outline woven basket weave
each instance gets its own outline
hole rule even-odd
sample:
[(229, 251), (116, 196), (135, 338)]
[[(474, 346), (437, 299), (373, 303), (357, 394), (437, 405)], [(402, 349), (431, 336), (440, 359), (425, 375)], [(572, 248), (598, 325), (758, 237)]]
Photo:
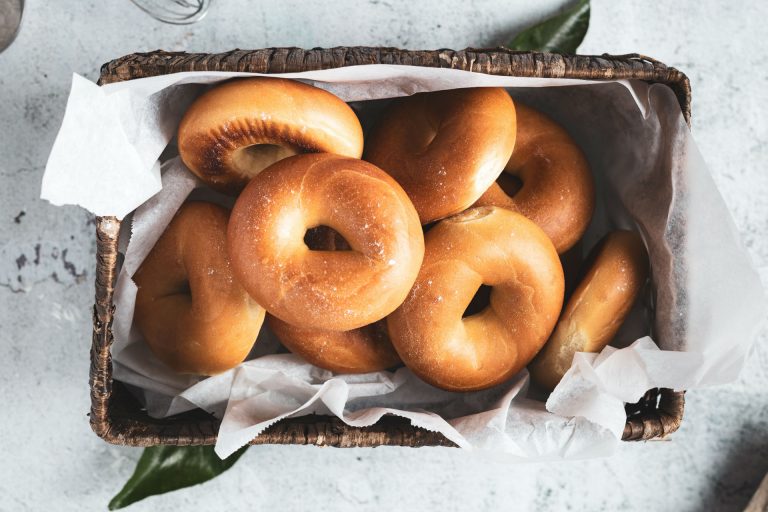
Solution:
[[(617, 56), (589, 56), (511, 51), (503, 48), (484, 49), (417, 51), (372, 47), (340, 47), (328, 49), (275, 48), (249, 51), (237, 50), (220, 54), (192, 54), (160, 51), (129, 55), (107, 63), (101, 69), (100, 84), (104, 84), (183, 71), (236, 71), (266, 73), (295, 72), (365, 64), (392, 64), (459, 69), (495, 75), (600, 80), (637, 79), (666, 85), (674, 91), (686, 120), (690, 122), (690, 83), (684, 74), (655, 60), (636, 54)], [(120, 222), (113, 217), (98, 217), (96, 224), (97, 247), (96, 296), (94, 309), (90, 375), (91, 401), (90, 423), (94, 431), (108, 442), (132, 446), (214, 444), (220, 421), (200, 410), (186, 413), (166, 419), (151, 419), (120, 381), (113, 381), (110, 349), (112, 342), (113, 292), (117, 271), (117, 244)], [(408, 420), (387, 415), (374, 426), (363, 428), (350, 427), (337, 418), (313, 415), (282, 420), (253, 440), (251, 444), (310, 444), (342, 447), (392, 445), (409, 446), (454, 445), (441, 435), (411, 426)], [(623, 434), (623, 440), (647, 440), (665, 436), (677, 430), (682, 420), (685, 394), (666, 389), (648, 391), (639, 403), (626, 405), (627, 419)]]

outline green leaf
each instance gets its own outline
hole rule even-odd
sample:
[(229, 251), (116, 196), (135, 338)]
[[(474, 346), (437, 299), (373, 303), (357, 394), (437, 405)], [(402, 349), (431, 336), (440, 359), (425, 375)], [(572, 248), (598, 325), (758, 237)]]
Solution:
[(109, 509), (114, 510), (125, 507), (149, 496), (165, 493), (204, 482), (217, 476), (230, 468), (247, 449), (247, 445), (223, 461), (214, 453), (213, 446), (188, 446), (184, 447), (168, 446), (161, 446), (146, 448), (139, 460), (134, 473), (122, 489), (109, 503)]
[(590, 11), (590, 0), (580, 0), (576, 5), (559, 15), (548, 19), (521, 32), (509, 43), (508, 47), (513, 50), (571, 53), (575, 53), (585, 36), (589, 27)]

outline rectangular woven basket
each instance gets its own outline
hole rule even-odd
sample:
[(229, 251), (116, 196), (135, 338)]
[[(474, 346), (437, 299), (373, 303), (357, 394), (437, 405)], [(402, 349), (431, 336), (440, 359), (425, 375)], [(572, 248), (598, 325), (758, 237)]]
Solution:
[[(276, 48), (246, 51), (239, 50), (218, 54), (193, 54), (160, 51), (128, 55), (102, 65), (99, 84), (103, 84), (185, 71), (232, 71), (266, 73), (286, 73), (367, 64), (390, 64), (457, 69), (494, 75), (599, 80), (634, 79), (666, 85), (674, 91), (686, 120), (690, 123), (690, 83), (684, 74), (655, 60), (637, 54), (590, 56), (511, 51), (503, 48), (483, 49), (416, 51), (374, 47), (340, 47), (327, 49)], [(97, 250), (96, 285), (90, 375), (91, 401), (90, 423), (95, 433), (110, 443), (135, 446), (170, 445), (198, 445), (215, 443), (219, 421), (201, 409), (165, 419), (152, 419), (121, 382), (113, 380), (110, 348), (113, 341), (112, 324), (114, 314), (113, 291), (118, 269), (118, 236), (120, 223), (115, 217), (97, 217), (96, 222)], [(411, 426), (408, 420), (387, 415), (374, 426), (363, 428), (350, 427), (335, 417), (312, 415), (282, 420), (253, 440), (251, 444), (310, 444), (343, 447), (391, 445), (410, 446), (454, 445), (440, 434)], [(682, 420), (684, 405), (684, 393), (666, 389), (648, 390), (639, 403), (626, 405), (627, 419), (623, 434), (623, 440), (647, 440), (665, 436), (677, 430)]]

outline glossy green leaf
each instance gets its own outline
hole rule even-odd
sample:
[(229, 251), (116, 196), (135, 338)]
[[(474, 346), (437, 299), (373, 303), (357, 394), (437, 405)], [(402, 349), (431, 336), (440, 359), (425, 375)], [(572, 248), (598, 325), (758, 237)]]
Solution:
[(589, 27), (590, 11), (590, 0), (580, 0), (576, 5), (561, 14), (546, 20), (525, 30), (519, 34), (509, 43), (508, 47), (513, 50), (538, 51), (568, 53), (575, 53), (585, 36)]
[(139, 460), (134, 473), (122, 489), (109, 503), (109, 510), (122, 508), (150, 496), (164, 493), (202, 483), (215, 477), (230, 468), (245, 451), (248, 445), (222, 461), (214, 452), (213, 446), (190, 446), (186, 447), (162, 446), (146, 448)]

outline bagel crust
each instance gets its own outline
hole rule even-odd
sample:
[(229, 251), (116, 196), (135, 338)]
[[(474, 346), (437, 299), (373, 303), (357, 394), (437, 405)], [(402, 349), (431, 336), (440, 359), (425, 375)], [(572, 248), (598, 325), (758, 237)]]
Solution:
[(226, 209), (210, 203), (190, 202), (183, 205), (133, 277), (138, 289), (135, 305), (134, 320), (149, 347), (158, 359), (179, 373), (210, 375), (225, 371), (242, 362), (251, 350), (264, 320), (265, 310), (256, 303), (234, 279), (226, 249), (226, 230), (229, 213)]
[(421, 222), (425, 224), (461, 212), (473, 204), (497, 179), (512, 154), (516, 138), (515, 104), (503, 88), (474, 88), (422, 93), (397, 100), (367, 138), (364, 158), (388, 172), (402, 185), (418, 211)]
[(292, 326), (271, 315), (267, 315), (267, 324), (287, 349), (305, 359), (313, 365), (338, 373), (350, 374), (355, 373), (365, 373), (384, 370), (400, 363), (400, 359), (390, 341), (387, 333), (386, 322), (381, 320), (359, 328), (347, 331), (333, 331)]
[[(563, 300), (564, 277), (558, 256), (549, 238), (531, 221), (521, 215), (502, 208), (486, 207), (471, 209), (440, 222), (427, 233), (424, 263), (414, 285), (405, 301), (387, 320), (392, 342), (405, 365), (425, 381), (440, 388), (453, 391), (470, 391), (488, 388), (508, 379), (527, 365), (548, 338), (557, 320)], [(474, 294), (484, 284), (491, 287), (490, 304), (477, 314), (462, 317)]]
[(503, 172), (516, 177), (522, 182), (522, 187), (511, 196), (497, 183), (493, 183), (474, 206), (499, 206), (522, 214), (535, 222), (552, 240), (558, 252), (562, 254), (575, 245), (583, 235), (591, 219), (595, 205), (594, 183), (586, 157), (576, 143), (562, 127), (539, 111), (516, 102), (517, 114), (517, 139), (514, 151)]
[[(254, 178), (237, 199), (228, 228), (228, 247), (236, 276), (253, 298), (279, 319), (294, 326), (344, 331), (364, 326), (385, 317), (402, 302), (414, 282), (423, 258), (424, 241), (417, 213), (404, 191), (389, 175), (368, 162), (327, 154), (306, 154), (281, 160)], [(307, 229), (325, 225), (340, 233), (352, 250), (338, 251), (310, 250), (304, 241)]]
[(234, 195), (238, 194), (251, 178), (276, 161), (300, 153), (326, 152), (360, 159), (363, 147), (363, 133), (358, 119), (350, 107), (340, 99), (327, 91), (293, 80), (263, 77), (231, 80), (216, 86), (197, 98), (185, 113), (178, 130), (178, 147), (181, 158), (189, 169), (215, 190)]
[(621, 326), (648, 278), (649, 264), (647, 253), (641, 237), (636, 232), (620, 230), (608, 234), (600, 242), (589, 259), (593, 261), (587, 273), (568, 301), (550, 339), (528, 368), (532, 378), (539, 386), (552, 391), (570, 367), (576, 352), (599, 352), (611, 342)]

